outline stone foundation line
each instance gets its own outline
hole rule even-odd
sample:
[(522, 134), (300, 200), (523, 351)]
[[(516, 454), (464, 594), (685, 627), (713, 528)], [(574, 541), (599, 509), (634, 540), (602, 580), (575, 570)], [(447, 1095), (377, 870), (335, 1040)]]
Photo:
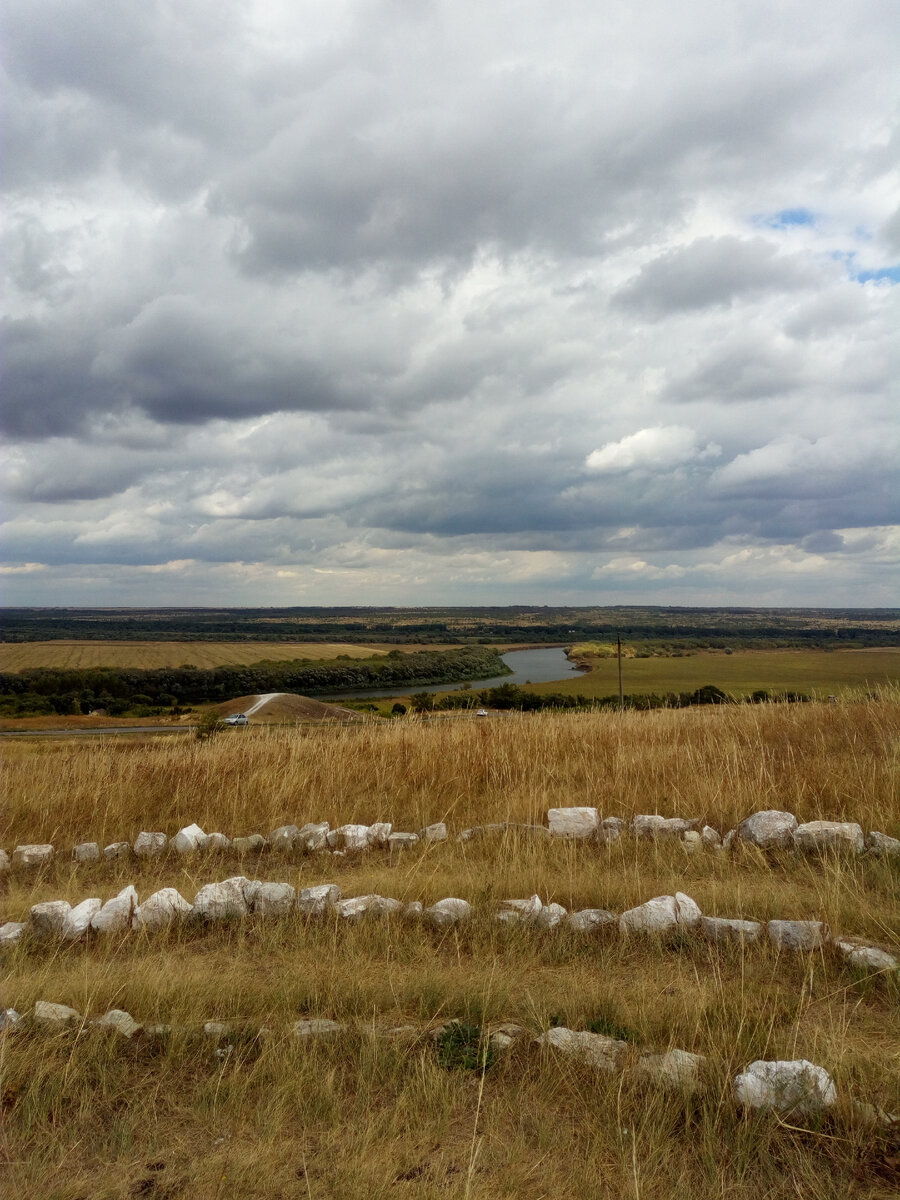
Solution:
[[(26, 935), (37, 941), (51, 939), (73, 942), (88, 936), (145, 930), (151, 932), (190, 921), (197, 924), (211, 924), (250, 916), (277, 917), (295, 913), (309, 917), (333, 913), (337, 918), (353, 922), (368, 916), (394, 916), (442, 930), (472, 917), (472, 906), (464, 899), (449, 896), (426, 908), (420, 901), (408, 902), (375, 894), (344, 898), (336, 884), (321, 884), (297, 890), (289, 883), (252, 880), (240, 875), (201, 887), (190, 904), (174, 887), (162, 888), (140, 903), (135, 886), (128, 885), (106, 903), (91, 897), (74, 906), (61, 899), (32, 905), (27, 922), (8, 922), (0, 927), (0, 947), (12, 945)], [(767, 922), (704, 916), (694, 900), (680, 891), (673, 896), (658, 896), (619, 915), (603, 909), (586, 909), (571, 914), (558, 903), (543, 904), (539, 896), (504, 900), (494, 915), (498, 922), (548, 930), (563, 925), (583, 934), (614, 926), (619, 935), (679, 932), (699, 933), (714, 943), (736, 942), (746, 946), (761, 941), (764, 931), (770, 943), (778, 948), (807, 952), (831, 948), (853, 967), (875, 972), (894, 972), (900, 969), (900, 960), (884, 949), (850, 936), (833, 936), (826, 923), (813, 920), (771, 920)]]
[[(662, 1053), (637, 1052), (623, 1040), (592, 1032), (553, 1027), (529, 1041), (543, 1053), (554, 1053), (585, 1064), (605, 1075), (629, 1074), (634, 1081), (686, 1097), (704, 1092), (710, 1061), (706, 1056), (674, 1048)], [(819, 1117), (838, 1106), (838, 1091), (827, 1069), (803, 1060), (757, 1060), (745, 1067), (731, 1081), (731, 1099), (744, 1112), (767, 1111), (796, 1118)], [(168, 1025), (141, 1025), (127, 1012), (116, 1008), (90, 1020), (66, 1005), (38, 1000), (28, 1018), (11, 1009), (0, 1012), (0, 1037), (24, 1031), (27, 1027), (47, 1033), (70, 1029), (86, 1030), (89, 1026), (127, 1040), (136, 1037), (163, 1038), (193, 1030), (174, 1030)], [(307, 1042), (324, 1039), (335, 1040), (357, 1033), (399, 1040), (437, 1039), (450, 1025), (431, 1028), (408, 1025), (379, 1029), (369, 1025), (356, 1028), (326, 1018), (305, 1018), (291, 1023), (289, 1036)], [(853, 1122), (878, 1129), (896, 1125), (899, 1118), (858, 1099), (849, 1099)], [(485, 1040), (492, 1051), (501, 1052), (529, 1037), (521, 1025), (506, 1023), (490, 1027)], [(224, 1062), (235, 1048), (227, 1039), (236, 1031), (230, 1022), (208, 1021), (202, 1026), (202, 1035), (217, 1045), (216, 1056)], [(259, 1029), (257, 1038), (269, 1038), (276, 1032), (268, 1024)]]
[[(483, 836), (515, 829), (538, 836), (609, 843), (619, 840), (626, 831), (639, 838), (679, 841), (688, 852), (729, 850), (736, 841), (766, 849), (793, 849), (809, 852), (837, 850), (857, 855), (900, 857), (900, 839), (872, 830), (866, 835), (858, 823), (820, 820), (799, 824), (793, 814), (769, 809), (752, 814), (724, 835), (699, 820), (640, 813), (629, 822), (615, 816), (602, 819), (594, 806), (549, 809), (547, 826), (496, 823), (465, 829), (456, 835), (457, 843)], [(371, 825), (347, 824), (332, 830), (326, 822), (279, 826), (266, 837), (258, 833), (232, 839), (219, 832), (207, 834), (195, 823), (185, 827), (170, 840), (164, 832), (140, 832), (133, 844), (127, 841), (113, 842), (102, 850), (97, 842), (83, 842), (73, 847), (72, 859), (80, 864), (125, 858), (153, 859), (171, 851), (180, 855), (230, 851), (242, 856), (267, 851), (329, 851), (339, 855), (375, 848), (399, 850), (421, 843), (445, 842), (449, 835), (445, 822), (437, 822), (417, 832), (395, 832), (390, 822), (378, 822)], [(12, 851), (12, 867), (37, 867), (49, 862), (56, 854), (52, 844), (21, 844)], [(10, 856), (0, 848), (0, 873), (10, 869)]]

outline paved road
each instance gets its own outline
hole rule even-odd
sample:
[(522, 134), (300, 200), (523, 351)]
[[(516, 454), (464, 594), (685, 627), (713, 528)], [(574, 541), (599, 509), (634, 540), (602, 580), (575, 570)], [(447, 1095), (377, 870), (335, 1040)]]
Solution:
[(255, 704), (251, 707), (244, 710), (244, 714), (248, 717), (252, 716), (272, 700), (280, 696), (288, 695), (284, 693), (271, 693), (265, 694), (257, 695)]
[(157, 726), (139, 726), (95, 727), (59, 729), (0, 730), (0, 737), (48, 737), (59, 736), (68, 737), (131, 734), (162, 733), (173, 734), (192, 732), (196, 727), (195, 725), (171, 726), (173, 725)]

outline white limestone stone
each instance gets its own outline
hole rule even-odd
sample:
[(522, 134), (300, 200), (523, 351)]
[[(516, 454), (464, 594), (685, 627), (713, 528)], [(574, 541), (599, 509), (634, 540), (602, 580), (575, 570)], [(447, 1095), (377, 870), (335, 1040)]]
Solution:
[(424, 907), (421, 901), (416, 900), (408, 903), (404, 906), (402, 914), (404, 920), (413, 921), (419, 921), (423, 918)]
[(181, 829), (175, 836), (172, 843), (176, 851), (180, 854), (186, 854), (195, 853), (206, 848), (207, 836), (199, 825), (194, 823)]
[(9, 856), (4, 849), (0, 849), (0, 874), (3, 874), (9, 871), (11, 865)]
[(24, 844), (15, 847), (12, 860), (13, 866), (24, 866), (29, 867), (42, 865), (50, 860), (55, 852), (52, 844)]
[(618, 917), (614, 913), (600, 909), (586, 909), (570, 914), (565, 920), (566, 925), (577, 932), (588, 933), (618, 923)]
[(203, 1035), (211, 1039), (218, 1040), (231, 1034), (231, 1027), (227, 1022), (209, 1021), (203, 1025)]
[(444, 928), (469, 918), (471, 914), (471, 907), (467, 901), (457, 898), (444, 898), (423, 911), (423, 921), (437, 928)]
[(429, 825), (419, 832), (419, 839), (425, 842), (441, 842), (447, 840), (448, 834), (447, 827), (444, 822), (438, 822)]
[(192, 907), (175, 888), (167, 887), (152, 894), (135, 910), (133, 922), (135, 928), (141, 928), (151, 931), (160, 930), (185, 919), (192, 912)]
[(0, 1033), (14, 1033), (19, 1030), (22, 1022), (22, 1016), (14, 1009), (8, 1008), (0, 1012)]
[(81, 1014), (73, 1008), (60, 1004), (40, 1000), (35, 1002), (33, 1013), (33, 1020), (36, 1025), (46, 1028), (61, 1028), (82, 1019)]
[(808, 851), (818, 851), (831, 849), (848, 851), (855, 854), (861, 854), (865, 848), (865, 841), (862, 828), (857, 823), (817, 820), (798, 825), (793, 834), (794, 845), (798, 849)]
[(161, 856), (166, 850), (168, 840), (165, 833), (141, 831), (135, 840), (133, 847), (134, 854), (140, 858), (152, 858)]
[(722, 838), (718, 831), (714, 828), (705, 824), (701, 831), (701, 840), (703, 845), (709, 848), (721, 846)]
[(665, 1090), (693, 1094), (702, 1089), (702, 1073), (706, 1060), (704, 1056), (678, 1049), (673, 1049), (664, 1053), (656, 1054), (641, 1054), (633, 1069), (634, 1078), (664, 1088)]
[(296, 901), (296, 906), (299, 912), (309, 916), (320, 915), (332, 909), (336, 903), (340, 901), (342, 894), (340, 888), (332, 884), (322, 884), (302, 889)]
[(758, 922), (736, 919), (732, 919), (703, 916), (700, 923), (701, 931), (710, 941), (721, 943), (726, 942), (735, 942), (749, 944), (758, 942), (762, 932), (762, 925)]
[(389, 836), (388, 841), (388, 845), (391, 851), (401, 849), (415, 845), (420, 841), (418, 834), (409, 832), (392, 832)]
[(811, 951), (821, 948), (829, 938), (828, 926), (823, 922), (807, 920), (769, 920), (767, 928), (768, 936), (773, 945), (783, 948), (800, 951)]
[(116, 933), (128, 931), (132, 928), (135, 912), (139, 903), (138, 894), (133, 885), (128, 885), (104, 904), (91, 920), (91, 929), (98, 933)]
[(618, 841), (621, 837), (626, 827), (624, 820), (618, 817), (612, 816), (601, 819), (597, 832), (598, 839), (607, 843), (612, 843)]
[(18, 942), (28, 927), (27, 922), (21, 922), (9, 921), (0, 926), (0, 947), (11, 946)]
[(506, 899), (501, 902), (502, 906), (501, 913), (497, 915), (512, 914), (518, 919), (529, 924), (542, 911), (543, 905), (539, 895), (535, 894), (526, 899)]
[(253, 912), (265, 916), (278, 916), (287, 914), (294, 908), (296, 901), (296, 890), (291, 884), (280, 882), (261, 882), (252, 903)]
[(277, 828), (269, 834), (268, 841), (273, 851), (289, 851), (300, 838), (300, 828), (295, 824), (287, 824)]
[(624, 934), (637, 931), (662, 932), (678, 926), (678, 906), (674, 896), (659, 896), (621, 914), (619, 921), (620, 932)]
[(220, 832), (214, 832), (207, 835), (205, 848), (207, 852), (221, 852), (227, 850), (231, 847), (231, 841), (226, 835)]
[(681, 842), (686, 852), (691, 853), (696, 853), (701, 851), (703, 847), (702, 839), (700, 833), (694, 830), (688, 830), (682, 835)]
[(588, 838), (594, 836), (599, 826), (599, 815), (596, 807), (568, 807), (549, 809), (547, 815), (550, 836), (574, 839)]
[(111, 1009), (92, 1023), (97, 1027), (109, 1029), (129, 1039), (141, 1030), (142, 1026), (126, 1011), (117, 1009)]
[(730, 849), (737, 835), (737, 829), (731, 829), (722, 838), (721, 848), (726, 851)]
[(698, 822), (678, 817), (667, 818), (657, 814), (638, 814), (632, 819), (631, 828), (635, 837), (663, 839), (668, 838), (679, 839), (686, 833), (694, 830)]
[(541, 910), (537, 913), (532, 922), (535, 928), (540, 929), (551, 929), (556, 927), (564, 920), (567, 915), (567, 910), (562, 906), (556, 902), (552, 902), (548, 905), (543, 906)]
[(101, 857), (100, 846), (95, 842), (87, 842), (76, 845), (73, 849), (73, 859), (77, 862), (82, 863), (99, 861)]
[(29, 924), (31, 932), (38, 937), (61, 937), (72, 906), (64, 900), (42, 902), (31, 907), (29, 914)]
[(292, 1036), (304, 1038), (333, 1035), (342, 1031), (343, 1025), (333, 1020), (320, 1018), (298, 1020), (292, 1027)]
[(376, 896), (374, 902), (370, 907), (368, 911), (370, 916), (392, 916), (404, 913), (405, 906), (403, 902), (393, 897)]
[(360, 824), (347, 824), (329, 832), (326, 837), (327, 845), (333, 849), (341, 849), (347, 851), (359, 851), (364, 850), (369, 846), (368, 835), (368, 827)]
[(535, 1040), (539, 1046), (551, 1048), (608, 1074), (612, 1074), (621, 1069), (628, 1048), (626, 1042), (589, 1031), (576, 1031), (563, 1027), (550, 1028)]
[(132, 851), (131, 843), (124, 841), (119, 841), (106, 846), (103, 851), (104, 857), (109, 860), (131, 857)]
[(872, 831), (866, 837), (865, 841), (866, 849), (875, 856), (900, 857), (900, 839), (892, 837), (877, 831)]
[(390, 822), (377, 822), (368, 827), (367, 839), (370, 845), (380, 848), (384, 848), (388, 846), (393, 827)]
[(739, 1106), (752, 1109), (766, 1109), (798, 1116), (810, 1116), (818, 1114), (836, 1103), (837, 1097), (834, 1081), (826, 1070), (806, 1060), (778, 1061), (756, 1060), (735, 1077), (733, 1087), (735, 1100)]
[(702, 915), (700, 908), (692, 898), (682, 892), (676, 892), (675, 896), (678, 925), (690, 929), (695, 929), (699, 926)]
[(340, 900), (333, 906), (337, 916), (344, 920), (353, 921), (359, 920), (366, 915), (372, 906), (380, 898), (373, 893)]
[(765, 849), (774, 848), (786, 848), (793, 845), (793, 834), (798, 824), (795, 816), (791, 813), (778, 810), (763, 810), (755, 813), (741, 821), (737, 827), (736, 836), (738, 840), (744, 841)]
[(234, 838), (231, 843), (231, 848), (240, 855), (260, 853), (268, 847), (268, 843), (265, 837), (258, 833), (254, 833), (246, 836)]
[(834, 938), (833, 944), (837, 950), (849, 964), (860, 969), (881, 972), (895, 971), (900, 969), (900, 961), (893, 955), (878, 947), (866, 944), (856, 939), (848, 939)]
[(329, 822), (320, 822), (318, 823), (307, 823), (299, 830), (298, 845), (303, 849), (310, 852), (326, 848), (329, 829)]
[(83, 937), (91, 926), (92, 919), (101, 911), (102, 901), (98, 898), (90, 898), (83, 901), (71, 908), (66, 918), (62, 932), (63, 940), (73, 941)]
[(193, 911), (198, 918), (208, 921), (216, 921), (246, 916), (249, 910), (247, 887), (252, 882), (241, 876), (236, 876), (217, 883), (210, 883), (201, 888), (194, 898)]

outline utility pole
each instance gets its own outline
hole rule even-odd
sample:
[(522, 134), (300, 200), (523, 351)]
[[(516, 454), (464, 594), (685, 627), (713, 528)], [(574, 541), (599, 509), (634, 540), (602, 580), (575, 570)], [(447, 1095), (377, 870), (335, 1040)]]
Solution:
[(619, 702), (620, 711), (624, 709), (623, 679), (622, 674), (622, 659), (621, 638), (617, 634), (617, 648), (618, 670)]

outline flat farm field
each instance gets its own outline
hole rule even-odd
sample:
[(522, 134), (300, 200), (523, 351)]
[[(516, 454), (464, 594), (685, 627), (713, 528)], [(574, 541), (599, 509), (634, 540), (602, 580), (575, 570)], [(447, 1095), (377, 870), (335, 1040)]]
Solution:
[(122, 667), (146, 669), (175, 668), (190, 665), (197, 668), (209, 669), (221, 666), (244, 666), (266, 661), (328, 660), (343, 656), (354, 658), (369, 658), (387, 652), (369, 646), (334, 643), (309, 643), (233, 642), (60, 640), (56, 641), (0, 644), (0, 671), (16, 673), (31, 668), (86, 669), (109, 667)]
[[(753, 650), (701, 653), (676, 657), (628, 658), (623, 661), (623, 685), (626, 694), (681, 692), (712, 684), (731, 694), (749, 694), (758, 689), (804, 691), (824, 696), (846, 690), (897, 684), (900, 680), (900, 648), (874, 648), (830, 651), (818, 650)], [(597, 659), (588, 673), (557, 682), (532, 685), (530, 690), (601, 697), (618, 692), (616, 658)]]

